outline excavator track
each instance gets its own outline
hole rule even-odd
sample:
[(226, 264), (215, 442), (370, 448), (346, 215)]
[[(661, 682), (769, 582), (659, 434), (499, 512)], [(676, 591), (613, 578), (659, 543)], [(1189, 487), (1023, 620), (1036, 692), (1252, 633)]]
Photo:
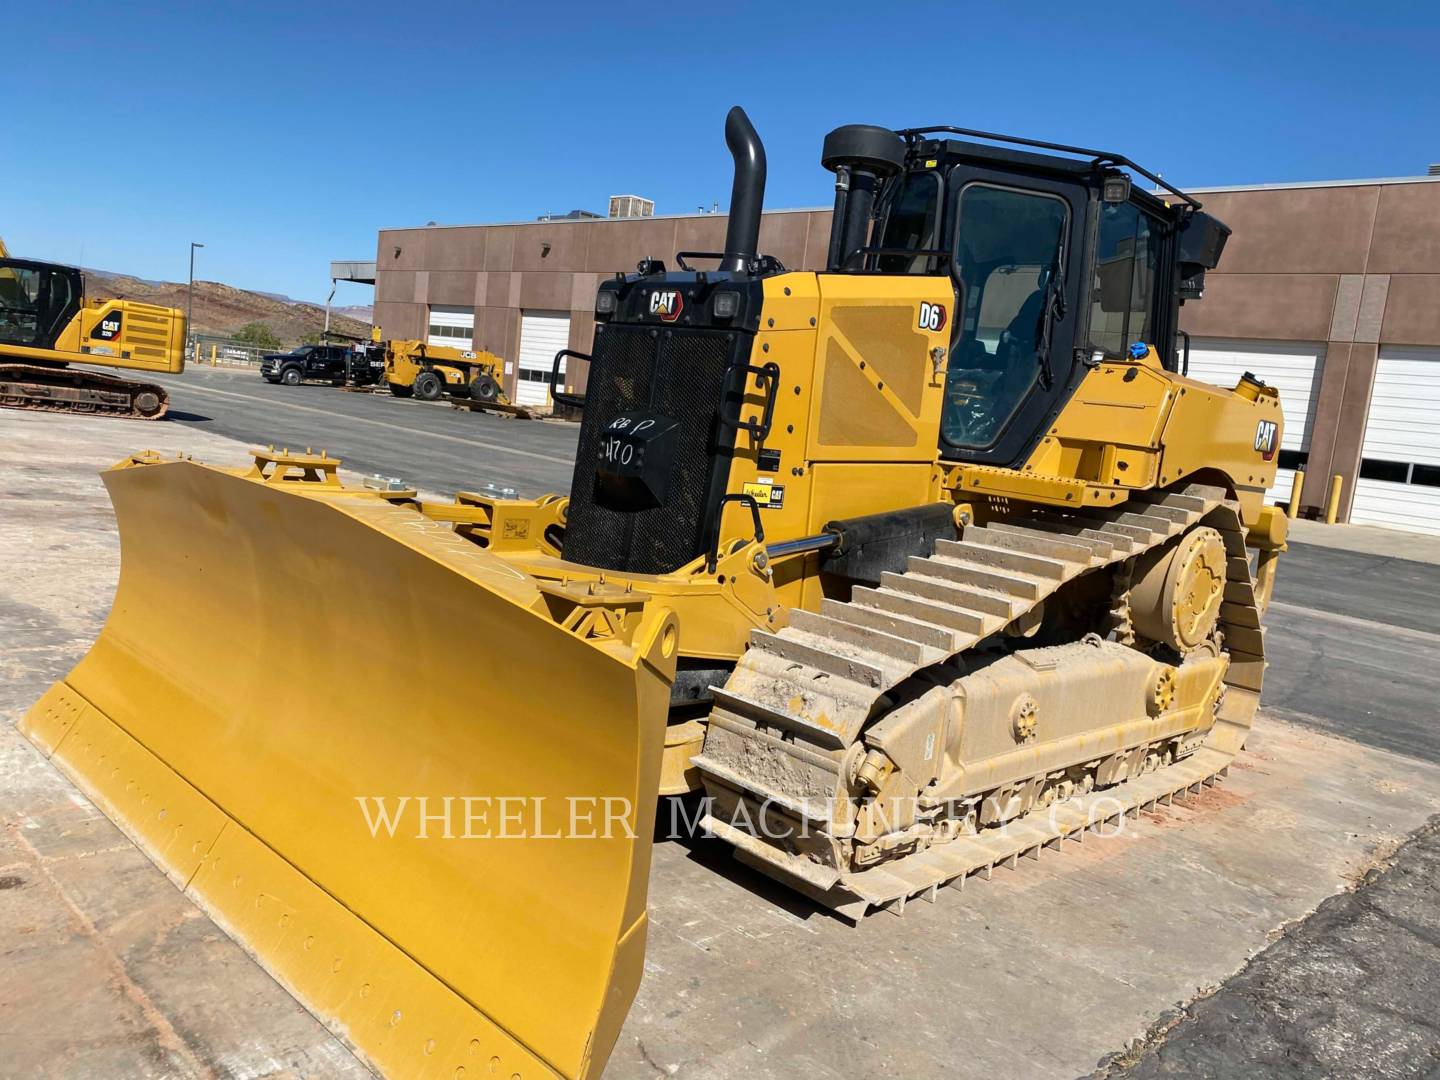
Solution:
[(916, 707), (915, 686), (945, 686), (964, 676), (962, 654), (1033, 614), (1063, 586), (1097, 570), (1116, 569), (1110, 634), (1115, 642), (1134, 644), (1127, 616), (1129, 570), (1136, 560), (1199, 524), (1217, 529), (1224, 542), (1227, 574), (1218, 623), (1227, 663), (1209, 729), (1200, 724), (1173, 762), (1141, 746), (1126, 779), (1056, 800), (995, 827), (979, 828), (855, 870), (796, 853), (710, 811), (703, 823), (736, 848), (737, 857), (855, 921), (878, 909), (901, 913), (910, 898), (934, 901), (940, 886), (962, 888), (970, 878), (1039, 855), (1141, 811), (1199, 791), (1221, 779), (1246, 740), (1259, 700), (1264, 662), (1264, 634), (1238, 506), (1220, 487), (1192, 485), (1142, 494), (1115, 508), (1061, 512), (1036, 509), (965, 531), (961, 541), (939, 541), (932, 557), (912, 557), (905, 573), (886, 573), (879, 589), (856, 587), (849, 602), (825, 600), (819, 613), (794, 611), (789, 626), (777, 632), (754, 631), (746, 655), (716, 696), (705, 747), (695, 758), (713, 807), (749, 806), (761, 822), (775, 813), (827, 840), (845, 841), (843, 825), (836, 830), (834, 781), (844, 776), (864, 731), (895, 710)]
[(24, 410), (113, 416), (132, 419), (157, 420), (164, 418), (169, 406), (168, 392), (160, 385), (137, 382), (81, 368), (55, 367), (0, 362), (0, 406)]

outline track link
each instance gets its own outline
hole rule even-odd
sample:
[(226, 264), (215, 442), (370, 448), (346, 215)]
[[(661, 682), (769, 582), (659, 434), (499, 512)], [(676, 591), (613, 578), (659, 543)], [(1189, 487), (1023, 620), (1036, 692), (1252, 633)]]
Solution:
[(955, 659), (1038, 608), (1061, 587), (1086, 574), (1129, 562), (1202, 522), (1219, 530), (1226, 546), (1228, 577), (1219, 623), (1230, 661), (1214, 723), (1198, 748), (1166, 766), (972, 834), (961, 835), (863, 869), (841, 869), (784, 849), (711, 814), (705, 825), (736, 848), (737, 857), (856, 921), (875, 908), (900, 912), (911, 897), (933, 900), (939, 886), (962, 887), (967, 878), (1082, 838), (1085, 832), (1216, 781), (1243, 745), (1258, 703), (1264, 664), (1264, 641), (1238, 506), (1218, 487), (1194, 484), (1167, 491), (1140, 493), (1121, 507), (1070, 512), (1039, 510), (965, 531), (960, 541), (939, 541), (931, 557), (911, 557), (905, 573), (886, 573), (878, 588), (856, 587), (849, 602), (826, 600), (818, 613), (794, 611), (785, 630), (752, 632), (749, 649), (716, 697), (709, 723), (725, 752), (712, 752), (712, 742), (694, 760), (710, 794), (772, 807), (823, 834), (834, 825), (834, 782), (866, 727), (890, 711), (914, 684), (945, 685), (957, 678)]
[(161, 420), (168, 410), (169, 394), (162, 386), (134, 381), (82, 368), (55, 367), (0, 362), (0, 406), (22, 410), (97, 415), (146, 420)]

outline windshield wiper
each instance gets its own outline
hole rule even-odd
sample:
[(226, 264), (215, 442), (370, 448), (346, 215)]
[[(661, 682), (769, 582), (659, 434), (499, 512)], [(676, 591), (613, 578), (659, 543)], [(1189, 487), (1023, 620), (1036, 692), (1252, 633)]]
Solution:
[(1065, 315), (1066, 307), (1061, 286), (1054, 277), (1047, 285), (1040, 315), (1040, 325), (1037, 329), (1037, 345), (1036, 350), (1040, 371), (1039, 379), (1043, 389), (1049, 390), (1053, 383), (1053, 373), (1050, 357), (1054, 322)]
[(1037, 342), (1036, 352), (1039, 365), (1039, 379), (1042, 389), (1049, 390), (1053, 384), (1053, 371), (1050, 357), (1054, 323), (1065, 316), (1066, 308), (1060, 271), (1065, 228), (1062, 224), (1055, 257), (1050, 268), (1040, 312), (1036, 338)]

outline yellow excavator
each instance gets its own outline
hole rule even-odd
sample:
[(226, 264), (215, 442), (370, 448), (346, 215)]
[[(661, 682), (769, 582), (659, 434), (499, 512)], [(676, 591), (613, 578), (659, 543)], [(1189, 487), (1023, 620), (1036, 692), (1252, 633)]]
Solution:
[(174, 374), (183, 371), (186, 330), (185, 315), (178, 310), (126, 300), (85, 300), (83, 273), (76, 267), (11, 257), (0, 240), (0, 407), (96, 414), (153, 420), (162, 418), (168, 408), (168, 392), (158, 384), (138, 382), (91, 370), (94, 365), (135, 371)]
[[(1250, 375), (1228, 388), (1189, 379), (1177, 312), (1219, 260), (1229, 230), (1186, 194), (1120, 155), (957, 128), (840, 127), (825, 138), (822, 163), (837, 179), (826, 270), (793, 272), (759, 250), (765, 151), (738, 107), (725, 123), (736, 170), (724, 252), (653, 261), (599, 284), (587, 395), (554, 397), (584, 411), (570, 492), (524, 501), (463, 492), (452, 504), (343, 484), (333, 457), (257, 451), (248, 470), (137, 454), (103, 474), (119, 519), (123, 568), (113, 612), (90, 652), (25, 718), (22, 730), (190, 894), (384, 1074), (596, 1077), (604, 1068), (642, 974), (652, 833), (660, 794), (703, 790), (706, 827), (747, 862), (849, 920), (925, 898), (1126, 815), (1217, 782), (1246, 741), (1265, 672), (1264, 613), (1285, 539), (1285, 515), (1265, 505), (1283, 425), (1277, 392)], [(407, 662), (356, 666), (349, 649), (315, 652), (314, 642), (348, 639)], [(302, 671), (273, 663), (291, 652), (309, 657)]]

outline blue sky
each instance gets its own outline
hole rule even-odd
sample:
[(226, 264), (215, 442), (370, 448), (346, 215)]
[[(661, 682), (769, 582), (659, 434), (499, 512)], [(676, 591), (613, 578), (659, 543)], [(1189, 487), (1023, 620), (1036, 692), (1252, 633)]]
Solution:
[[(727, 107), (743, 103), (767, 144), (771, 208), (828, 204), (831, 178), (817, 164), (823, 133), (842, 123), (957, 124), (1119, 150), (1183, 186), (1420, 174), (1440, 156), (1439, 3), (1265, 3), (1182, 5), (999, 3), (522, 3), (54, 3), (13, 3), (5, 18), (6, 107), (0, 125), (0, 233), (16, 253), (183, 281), (190, 240), (202, 241), (197, 277), (323, 300), (330, 258), (373, 257), (380, 226), (520, 220), (581, 207), (603, 211), (608, 194), (633, 191), (656, 199), (657, 213), (680, 213), (729, 198), (729, 165), (720, 130)], [(370, 290), (351, 285), (336, 303), (368, 303)]]

